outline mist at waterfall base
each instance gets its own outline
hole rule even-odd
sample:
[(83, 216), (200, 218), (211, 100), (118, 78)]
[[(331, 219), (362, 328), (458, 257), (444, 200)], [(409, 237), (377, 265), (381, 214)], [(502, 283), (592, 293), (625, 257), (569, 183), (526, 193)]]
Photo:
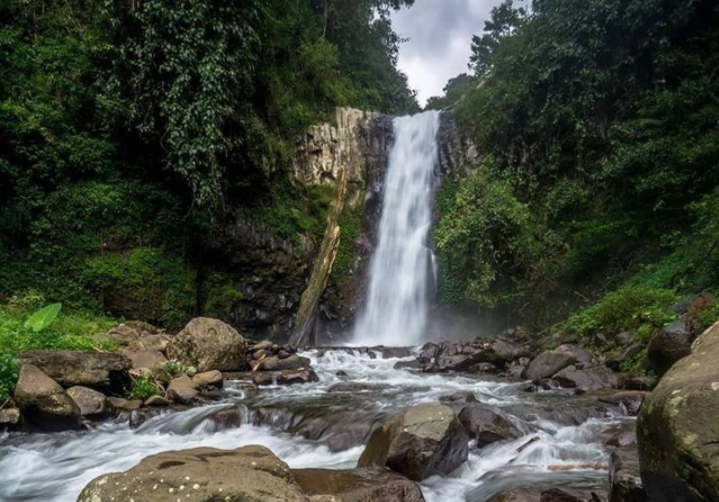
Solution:
[(383, 191), (382, 210), (378, 231), (378, 243), (371, 260), (368, 292), (364, 309), (357, 321), (352, 342), (357, 345), (414, 346), (422, 341), (427, 324), (430, 285), (436, 272), (433, 255), (428, 242), (432, 221), (433, 187), (438, 156), (437, 137), (440, 125), (440, 112), (432, 111), (416, 115), (393, 119), (394, 142), (389, 155)]
[[(235, 389), (228, 381), (226, 398), (221, 403), (174, 413), (168, 412), (150, 419), (135, 430), (126, 424), (107, 423), (91, 431), (54, 434), (0, 435), (0, 502), (74, 502), (82, 489), (89, 481), (103, 474), (127, 470), (149, 455), (164, 451), (188, 449), (203, 446), (232, 449), (251, 444), (265, 445), (293, 468), (352, 469), (364, 448), (361, 444), (342, 451), (331, 451), (327, 444), (332, 435), (352, 431), (357, 423), (380, 423), (394, 413), (413, 404), (438, 402), (441, 396), (458, 391), (472, 392), (478, 400), (502, 411), (525, 435), (518, 439), (496, 443), (479, 450), (470, 447), (469, 460), (448, 476), (428, 478), (421, 483), (426, 502), (485, 502), (503, 490), (526, 486), (555, 486), (582, 492), (607, 490), (609, 455), (600, 443), (601, 430), (632, 422), (616, 413), (596, 414), (578, 397), (552, 392), (533, 394), (523, 392), (524, 383), (480, 380), (467, 375), (429, 375), (394, 369), (396, 363), (411, 358), (373, 359), (369, 356), (338, 351), (312, 351), (302, 355), (309, 357), (320, 378), (319, 382), (290, 388), (273, 386), (257, 392)], [(294, 426), (323, 417), (334, 424), (314, 440), (305, 439), (294, 429), (282, 430), (280, 418), (290, 413)], [(377, 392), (341, 393), (327, 392), (333, 384), (347, 380), (377, 386)], [(217, 411), (237, 409), (243, 424), (223, 429), (211, 418)], [(278, 410), (270, 425), (252, 425), (269, 409)], [(340, 368), (349, 375), (343, 378), (335, 375)]]

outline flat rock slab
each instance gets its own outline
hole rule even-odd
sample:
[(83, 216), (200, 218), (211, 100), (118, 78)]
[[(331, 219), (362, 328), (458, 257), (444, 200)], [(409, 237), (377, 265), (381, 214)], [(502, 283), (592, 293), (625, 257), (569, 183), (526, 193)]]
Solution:
[(104, 475), (90, 482), (79, 495), (77, 502), (119, 501), (156, 502), (175, 502), (179, 499), (188, 502), (240, 501), (245, 502), (307, 502), (307, 497), (302, 492), (288, 466), (267, 449), (260, 446), (249, 446), (230, 451), (207, 448), (168, 452), (147, 457), (135, 467), (126, 472)]
[(64, 387), (82, 386), (102, 389), (112, 385), (116, 380), (125, 378), (127, 373), (132, 367), (132, 363), (130, 359), (122, 354), (78, 351), (34, 351), (18, 353), (18, 358), (21, 363), (33, 365)]

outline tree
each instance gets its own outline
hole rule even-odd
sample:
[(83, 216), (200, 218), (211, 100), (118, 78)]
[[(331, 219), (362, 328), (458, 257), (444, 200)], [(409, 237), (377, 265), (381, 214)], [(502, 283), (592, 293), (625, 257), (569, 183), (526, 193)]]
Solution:
[(469, 67), (474, 70), (475, 75), (479, 77), (486, 76), (492, 68), (492, 57), (504, 39), (509, 37), (521, 26), (526, 15), (524, 8), (514, 9), (512, 0), (504, 0), (502, 4), (492, 9), (490, 19), (485, 22), (484, 35), (480, 36), (474, 35), (472, 39), (470, 61)]

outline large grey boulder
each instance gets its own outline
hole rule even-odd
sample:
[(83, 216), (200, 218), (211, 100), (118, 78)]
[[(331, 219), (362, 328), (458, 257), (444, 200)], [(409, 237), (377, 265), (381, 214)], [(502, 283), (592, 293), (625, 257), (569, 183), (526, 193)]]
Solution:
[(443, 405), (422, 404), (410, 408), (398, 414), (373, 432), (358, 462), (358, 467), (384, 466), (413, 480), (420, 481), (434, 474), (447, 475), (468, 459), (468, 436), (452, 409)]
[(27, 422), (43, 430), (50, 431), (55, 431), (80, 428), (80, 408), (62, 388), (59, 384), (45, 374), (35, 366), (28, 364), (22, 364), (14, 394), (14, 400)]
[(167, 349), (167, 354), (171, 359), (175, 359), (186, 366), (193, 366), (199, 373), (213, 370), (226, 371), (242, 371), (246, 369), (245, 353), (248, 345), (245, 339), (233, 328), (220, 320), (208, 318), (195, 318), (173, 339)]
[(652, 502), (694, 502), (719, 500), (719, 415), (719, 322), (706, 331), (693, 343), (691, 355), (677, 362), (663, 377), (656, 388), (646, 399), (640, 409), (637, 424), (637, 436), (639, 445), (641, 476), (645, 488)]
[(156, 502), (175, 502), (179, 499), (189, 502), (215, 502), (219, 501), (252, 502), (308, 502), (307, 496), (302, 492), (288, 466), (267, 449), (260, 446), (249, 446), (231, 451), (206, 448), (167, 452), (147, 457), (129, 471), (100, 476), (88, 484), (79, 495), (77, 502), (119, 501)]
[(495, 442), (504, 440), (520, 438), (522, 435), (521, 431), (495, 409), (490, 406), (478, 403), (474, 403), (467, 406), (461, 411), (458, 418), (463, 427), (466, 429), (470, 437), (477, 440), (477, 447), (481, 448)]
[(127, 373), (132, 367), (131, 360), (122, 354), (78, 351), (32, 351), (18, 354), (18, 358), (21, 363), (33, 365), (41, 371), (64, 387), (83, 386), (99, 389), (121, 385), (127, 378)]
[(523, 377), (528, 379), (535, 380), (543, 379), (551, 377), (563, 369), (577, 362), (574, 354), (570, 352), (559, 351), (543, 352), (535, 358), (524, 371)]
[(108, 414), (110, 407), (107, 398), (104, 394), (86, 387), (76, 386), (67, 390), (67, 393), (80, 409), (80, 413), (82, 417), (98, 418)]

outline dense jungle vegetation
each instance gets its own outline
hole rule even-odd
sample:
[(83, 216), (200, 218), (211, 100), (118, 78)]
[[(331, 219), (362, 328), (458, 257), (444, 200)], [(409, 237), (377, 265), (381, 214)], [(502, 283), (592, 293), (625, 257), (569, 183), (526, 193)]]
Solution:
[(395, 68), (399, 39), (390, 26), (389, 12), (412, 4), (414, 0), (244, 0), (240, 2), (185, 0), (8, 0), (0, 3), (0, 303), (5, 302), (0, 330), (0, 350), (16, 348), (14, 326), (43, 302), (62, 301), (66, 311), (108, 312), (115, 316), (133, 316), (173, 329), (205, 309), (197, 284), (204, 262), (205, 242), (223, 231), (232, 212), (239, 209), (270, 226), (285, 239), (323, 227), (327, 196), (291, 185), (287, 171), (297, 136), (310, 125), (327, 119), (337, 105), (401, 114), (419, 109), (403, 75)]
[[(711, 0), (676, 1), (672, 0), (537, 0), (519, 7), (508, 0), (495, 8), (483, 31), (472, 39), (471, 73), (449, 81), (445, 96), (430, 99), (429, 107), (453, 106), (463, 128), (478, 146), (480, 168), (448, 180), (438, 197), (441, 219), (434, 236), (442, 264), (441, 291), (446, 304), (476, 309), (503, 308), (541, 326), (559, 321), (576, 307), (598, 302), (575, 313), (563, 327), (580, 335), (630, 330), (640, 337), (677, 315), (668, 309), (677, 299), (704, 291), (719, 292), (719, 5)], [(704, 315), (706, 323), (719, 317), (716, 306)]]

